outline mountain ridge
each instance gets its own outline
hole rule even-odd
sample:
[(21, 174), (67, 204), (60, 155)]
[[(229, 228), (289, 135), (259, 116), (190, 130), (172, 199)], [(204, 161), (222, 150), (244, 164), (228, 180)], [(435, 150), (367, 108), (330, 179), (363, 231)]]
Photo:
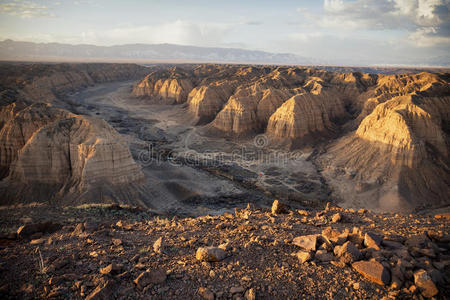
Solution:
[(290, 53), (277, 53), (259, 50), (253, 50), (230, 47), (211, 47), (171, 44), (167, 43), (155, 44), (138, 43), (104, 46), (88, 44), (41, 43), (22, 41), (14, 41), (10, 39), (0, 41), (0, 60), (14, 60), (21, 61), (25, 60), (44, 61), (67, 61), (84, 60), (110, 62), (117, 62), (122, 61), (148, 63), (152, 61), (159, 62), (183, 62), (202, 63), (200, 62), (263, 64), (325, 66), (332, 68), (339, 66), (368, 66), (372, 68), (386, 67), (390, 68), (407, 67), (439, 67), (444, 68), (450, 66), (450, 58), (444, 56), (428, 58), (419, 62), (406, 59), (402, 61), (384, 61), (356, 60), (352, 58), (330, 61), (322, 58), (308, 57)]

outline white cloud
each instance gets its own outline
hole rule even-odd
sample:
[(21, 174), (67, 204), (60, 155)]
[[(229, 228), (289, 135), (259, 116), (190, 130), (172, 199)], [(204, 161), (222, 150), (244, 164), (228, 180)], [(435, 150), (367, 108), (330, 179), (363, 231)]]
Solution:
[(197, 23), (181, 20), (154, 25), (140, 26), (127, 26), (115, 28), (104, 32), (100, 35), (95, 36), (100, 42), (109, 44), (119, 41), (122, 43), (170, 43), (190, 45), (204, 45), (204, 46), (220, 44), (223, 40), (225, 35), (230, 31), (232, 25), (228, 24), (212, 23)]
[(336, 30), (346, 30), (350, 32), (357, 30), (402, 30), (407, 32), (407, 37), (412, 44), (421, 47), (428, 47), (445, 44), (450, 45), (449, 42), (450, 4), (450, 0), (355, 0), (351, 1), (335, 0), (324, 0), (323, 6), (324, 14), (320, 15), (306, 14), (308, 20), (323, 30), (331, 29)]
[(36, 34), (32, 36), (5, 36), (2, 38), (9, 38), (17, 40), (23, 40), (39, 42), (54, 42), (76, 44), (115, 45), (120, 44), (145, 43), (151, 44), (164, 43), (168, 43), (186, 45), (209, 46), (228, 46), (226, 39), (239, 24), (211, 23), (198, 23), (182, 20), (174, 20), (176, 21), (158, 24), (141, 26), (137, 26), (130, 24), (121, 24), (116, 27), (105, 31), (101, 31), (92, 29), (69, 35), (51, 34)]
[(51, 10), (47, 6), (31, 1), (25, 1), (15, 0), (17, 1), (12, 1), (4, 3), (0, 3), (0, 14), (4, 14), (13, 16), (17, 16), (23, 18), (51, 17), (55, 17), (55, 15), (49, 11)]

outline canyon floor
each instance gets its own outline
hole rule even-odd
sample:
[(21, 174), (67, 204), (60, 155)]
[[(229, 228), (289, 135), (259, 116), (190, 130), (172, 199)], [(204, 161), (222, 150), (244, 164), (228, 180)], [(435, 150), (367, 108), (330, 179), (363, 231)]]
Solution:
[[(439, 114), (449, 100), (447, 75), (422, 74), (395, 78), (356, 74), (349, 76), (304, 69), (210, 66), (189, 67), (187, 71), (177, 67), (165, 70), (156, 69), (142, 81), (135, 81), (149, 70), (132, 69), (117, 77), (114, 66), (58, 66), (62, 71), (49, 79), (43, 76), (51, 66), (24, 67), (32, 74), (39, 71), (33, 84), (14, 75), (4, 79), (6, 87), (23, 80), (24, 87), (2, 93), (2, 135), (1, 167), (10, 173), (1, 182), (2, 193), (14, 201), (1, 199), (0, 214), (0, 298), (5, 299), (333, 299), (448, 299), (450, 295), (450, 208), (444, 196), (448, 191), (447, 158), (441, 155), (448, 139), (435, 139), (448, 132), (447, 114)], [(299, 148), (273, 139), (275, 133), (283, 135), (295, 129), (321, 124), (316, 117), (340, 110), (343, 116), (357, 118), (351, 107), (338, 102), (328, 107), (335, 95), (363, 91), (363, 117), (369, 116), (367, 136), (379, 140), (401, 124), (407, 127), (392, 138), (401, 141), (409, 130), (396, 107), (410, 108), (429, 103), (431, 115), (410, 113), (434, 132), (429, 137), (440, 149), (423, 142), (420, 149), (405, 147), (393, 161), (391, 148), (345, 134), (356, 128), (356, 119), (345, 125), (322, 120), (329, 128), (312, 143)], [(270, 118), (276, 127), (252, 128), (252, 134), (219, 134), (211, 128), (240, 123), (242, 131), (253, 99), (276, 101), (276, 95), (286, 97)], [(239, 84), (254, 76), (255, 86), (236, 88), (236, 93), (226, 97), (227, 103), (210, 124), (191, 114), (197, 100), (202, 100), (202, 109), (208, 110), (223, 88), (227, 89), (235, 75)], [(398, 205), (382, 212), (378, 201), (391, 187), (414, 191), (420, 205), (414, 214)], [(34, 201), (33, 189), (48, 183), (53, 196)], [(118, 200), (103, 191), (103, 178), (108, 180), (106, 186), (123, 188), (125, 197)], [(184, 77), (202, 74), (189, 100), (184, 87), (193, 88)], [(294, 97), (272, 87), (282, 83), (296, 92), (295, 86), (305, 90)], [(430, 152), (409, 169), (404, 167), (411, 154), (424, 154)], [(379, 96), (380, 109), (369, 115), (371, 94)], [(423, 207), (430, 189), (442, 201)], [(34, 96), (37, 102), (20, 103), (22, 95)], [(415, 87), (416, 82), (425, 85), (429, 95)], [(175, 98), (167, 92), (170, 86), (178, 93)], [(221, 76), (227, 79), (217, 84), (212, 82)], [(96, 192), (83, 195), (85, 187)], [(393, 81), (399, 93), (390, 90)], [(78, 196), (72, 202), (69, 191)], [(441, 128), (432, 122), (442, 120)], [(312, 109), (308, 105), (323, 103)], [(129, 189), (139, 189), (134, 195)]]

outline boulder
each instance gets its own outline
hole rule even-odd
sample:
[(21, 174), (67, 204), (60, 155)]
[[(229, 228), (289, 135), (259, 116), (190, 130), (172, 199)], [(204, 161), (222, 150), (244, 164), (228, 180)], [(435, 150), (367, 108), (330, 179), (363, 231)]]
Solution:
[(380, 263), (376, 261), (359, 261), (353, 263), (352, 266), (355, 270), (369, 280), (380, 285), (387, 285), (390, 283), (391, 279), (390, 271)]
[(142, 289), (146, 287), (147, 285), (152, 284), (157, 284), (162, 283), (166, 280), (167, 274), (166, 276), (166, 271), (161, 269), (154, 269), (150, 270), (147, 270), (141, 273), (134, 281), (138, 288)]
[(312, 259), (313, 257), (313, 256), (312, 252), (308, 251), (299, 251), (294, 254), (297, 258), (298, 258), (300, 263), (302, 264)]
[(196, 259), (200, 261), (213, 262), (217, 262), (222, 260), (227, 256), (226, 251), (220, 248), (216, 247), (202, 247), (197, 249), (196, 255)]
[(337, 213), (333, 215), (331, 219), (332, 224), (333, 223), (336, 223), (340, 221), (341, 221), (342, 217), (341, 214)]
[(331, 253), (325, 250), (319, 250), (315, 253), (314, 257), (316, 261), (317, 260), (321, 262), (327, 262), (331, 261), (335, 259), (335, 256)]
[(373, 233), (366, 233), (364, 237), (364, 245), (369, 248), (376, 249), (374, 250), (379, 250), (381, 249), (380, 246), (383, 238)]
[(310, 235), (295, 237), (293, 240), (293, 244), (302, 248), (305, 250), (310, 251), (315, 251), (317, 247), (317, 243), (318, 235), (316, 234), (312, 234), (314, 235)]
[(429, 298), (433, 297), (438, 294), (438, 290), (435, 284), (428, 273), (424, 270), (423, 269), (416, 271), (414, 274), (414, 281), (415, 285), (419, 288), (423, 296)]
[(32, 235), (36, 233), (52, 233), (57, 231), (62, 228), (62, 225), (56, 223), (50, 222), (45, 222), (41, 223), (27, 224), (20, 227), (17, 231), (17, 237), (22, 238), (30, 237)]
[(163, 253), (164, 251), (164, 246), (162, 237), (159, 237), (153, 244), (153, 248), (154, 252), (159, 253)]
[(200, 287), (198, 290), (198, 292), (199, 296), (206, 300), (214, 300), (215, 298), (215, 296), (213, 292), (209, 289), (204, 287)]
[(341, 246), (336, 246), (334, 249), (334, 254), (338, 257), (345, 263), (351, 263), (359, 260), (363, 257), (361, 253), (352, 242), (348, 241)]
[(272, 214), (282, 214), (287, 213), (289, 212), (288, 208), (289, 207), (284, 204), (281, 203), (277, 200), (275, 200), (272, 205), (271, 212), (272, 210)]

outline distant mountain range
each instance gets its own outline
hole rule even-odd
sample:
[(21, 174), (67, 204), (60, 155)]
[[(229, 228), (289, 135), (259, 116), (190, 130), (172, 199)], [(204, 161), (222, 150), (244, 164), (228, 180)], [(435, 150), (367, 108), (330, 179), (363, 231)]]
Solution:
[(273, 53), (261, 51), (232, 48), (202, 47), (170, 44), (130, 44), (110, 46), (100, 46), (84, 44), (76, 45), (56, 43), (38, 43), (8, 40), (0, 41), (0, 60), (27, 61), (76, 61), (129, 62), (145, 63), (158, 62), (201, 62), (234, 63), (273, 64), (296, 65), (316, 65), (369, 66), (373, 65), (394, 67), (399, 66), (429, 66), (450, 67), (450, 58), (446, 56), (436, 57), (431, 57), (420, 62), (407, 60), (392, 62), (356, 61), (351, 58), (340, 61), (328, 61), (324, 59), (316, 59), (288, 53)]
[(278, 64), (301, 64), (306, 65), (317, 64), (318, 62), (311, 59), (288, 53), (273, 53), (233, 48), (219, 48), (207, 47), (187, 46), (171, 44), (130, 44), (111, 46), (100, 46), (83, 44), (81, 45), (76, 45), (56, 43), (44, 43), (22, 42), (8, 40), (0, 42), (0, 60), (78, 60), (83, 59), (109, 61), (114, 61), (118, 60), (125, 61), (143, 61), (147, 60), (164, 61), (205, 62), (253, 63)]

